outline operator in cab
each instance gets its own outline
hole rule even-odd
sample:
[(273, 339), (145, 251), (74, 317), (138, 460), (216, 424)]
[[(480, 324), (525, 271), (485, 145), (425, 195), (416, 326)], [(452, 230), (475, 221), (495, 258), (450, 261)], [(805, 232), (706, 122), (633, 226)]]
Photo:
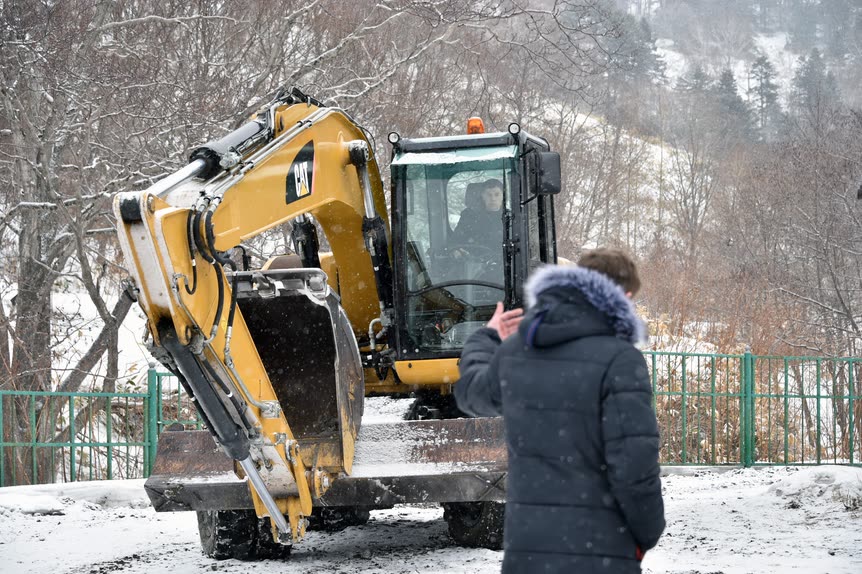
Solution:
[(470, 255), (480, 255), (490, 252), (495, 254), (502, 251), (501, 245), (503, 238), (502, 210), (503, 204), (503, 184), (501, 180), (492, 178), (480, 183), (469, 184), (465, 194), (465, 202), (466, 206), (450, 239), (451, 250), (454, 257), (461, 258)]

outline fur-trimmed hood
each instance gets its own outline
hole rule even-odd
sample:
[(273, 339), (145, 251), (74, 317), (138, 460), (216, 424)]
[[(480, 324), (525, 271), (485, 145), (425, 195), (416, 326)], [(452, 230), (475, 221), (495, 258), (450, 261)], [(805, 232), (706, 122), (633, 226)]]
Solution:
[(602, 273), (584, 267), (549, 265), (534, 272), (525, 285), (528, 313), (520, 328), (526, 342), (531, 346), (550, 346), (564, 341), (587, 336), (613, 335), (634, 344), (645, 342), (647, 333), (645, 325), (637, 315), (634, 305), (619, 285)]

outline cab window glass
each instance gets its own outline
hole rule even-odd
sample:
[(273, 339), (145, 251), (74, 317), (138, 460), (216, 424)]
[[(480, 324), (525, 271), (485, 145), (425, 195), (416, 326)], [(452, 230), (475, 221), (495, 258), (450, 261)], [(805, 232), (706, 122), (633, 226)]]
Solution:
[(406, 245), (407, 293), (407, 327), (417, 350), (460, 349), (466, 337), (486, 322), (492, 314), (497, 301), (504, 299), (503, 239), (505, 235), (506, 214), (511, 208), (514, 162), (512, 157), (501, 157), (486, 161), (457, 161), (439, 164), (412, 164), (405, 166)]

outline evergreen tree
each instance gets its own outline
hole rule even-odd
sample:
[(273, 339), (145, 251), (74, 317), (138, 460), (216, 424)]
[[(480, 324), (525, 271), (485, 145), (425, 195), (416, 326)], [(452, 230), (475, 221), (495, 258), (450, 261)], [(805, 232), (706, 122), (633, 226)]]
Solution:
[(610, 78), (619, 81), (641, 83), (647, 82), (656, 83), (664, 81), (665, 65), (658, 54), (651, 28), (648, 22), (644, 19), (637, 20), (630, 15), (624, 15), (621, 22), (621, 33), (616, 42), (608, 43), (608, 51), (614, 53), (615, 59), (615, 65), (610, 71)]
[(862, 10), (858, 7), (854, 7), (853, 15), (851, 18), (849, 34), (849, 41), (856, 46), (862, 44)]
[(756, 23), (758, 31), (770, 33), (774, 31), (778, 23), (778, 8), (781, 0), (761, 0), (753, 3), (752, 9), (753, 13), (757, 15)]
[(658, 55), (651, 29), (644, 19), (639, 21), (630, 15), (625, 15), (621, 18), (620, 37), (608, 41), (608, 52), (614, 54), (614, 65), (609, 68), (607, 75), (607, 93), (605, 113), (610, 120), (638, 127), (648, 133), (655, 130), (656, 119), (650, 116), (653, 111), (648, 101), (650, 94), (655, 86), (664, 82), (664, 63)]
[(822, 2), (820, 8), (824, 25), (823, 33), (827, 46), (827, 53), (830, 58), (841, 59), (847, 54), (850, 29), (853, 24), (851, 3), (847, 0), (830, 0), (826, 2)]
[(807, 57), (800, 57), (799, 66), (794, 77), (790, 101), (791, 109), (798, 118), (818, 127), (823, 126), (823, 121), (827, 115), (835, 111), (840, 104), (840, 98), (834, 75), (827, 68), (820, 51), (814, 47)]
[(661, 83), (666, 81), (666, 65), (658, 53), (654, 35), (650, 25), (646, 18), (641, 18), (640, 21), (638, 37), (640, 47), (639, 62), (639, 66), (644, 76), (648, 77), (655, 83)]
[(817, 37), (818, 6), (814, 0), (796, 0), (791, 6), (791, 11), (788, 24), (789, 40), (793, 48), (798, 52), (803, 52), (808, 50), (815, 45)]
[(752, 103), (756, 124), (764, 138), (769, 139), (769, 134), (774, 134), (779, 120), (781, 111), (778, 101), (779, 90), (775, 80), (777, 74), (773, 65), (765, 54), (760, 53), (756, 58), (749, 72), (750, 87), (747, 94)]
[(750, 138), (752, 133), (751, 113), (747, 104), (738, 93), (738, 87), (734, 75), (730, 69), (724, 69), (720, 75), (719, 79), (714, 88), (719, 117), (719, 131), (726, 141)]
[(803, 56), (799, 60), (799, 65), (793, 79), (793, 88), (791, 92), (791, 104), (798, 111), (810, 110), (822, 105), (835, 103), (838, 98), (837, 89), (834, 78), (827, 68), (821, 52), (817, 48), (813, 48), (807, 57)]
[(697, 138), (715, 135), (719, 128), (719, 121), (715, 99), (712, 89), (713, 80), (699, 64), (694, 64), (684, 75), (679, 78), (674, 91), (674, 113), (669, 119), (670, 131), (677, 137), (682, 139), (691, 138), (693, 134), (697, 134)]
[(694, 64), (678, 80), (676, 87), (678, 91), (686, 93), (706, 93), (709, 89), (712, 83), (712, 79), (700, 64)]

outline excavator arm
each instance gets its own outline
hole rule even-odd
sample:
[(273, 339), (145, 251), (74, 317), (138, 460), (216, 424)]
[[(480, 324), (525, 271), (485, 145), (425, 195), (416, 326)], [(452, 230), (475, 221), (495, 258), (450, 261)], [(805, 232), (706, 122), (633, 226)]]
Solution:
[[(145, 313), (155, 355), (177, 375), (191, 396), (219, 447), (235, 462), (236, 473), (247, 478), (257, 516), (270, 516), (281, 541), (301, 538), (314, 499), (323, 495), (331, 474), (350, 473), (361, 411), (363, 382), (355, 338), (346, 345), (338, 341), (364, 334), (375, 319), (387, 324), (392, 294), (385, 203), (378, 169), (362, 129), (339, 109), (327, 108), (297, 92), (281, 94), (260, 110), (252, 120), (224, 138), (195, 150), (188, 166), (143, 191), (119, 193), (114, 202), (121, 246), (138, 290), (138, 301)], [(317, 410), (331, 413), (330, 420), (303, 421), (301, 434), (291, 429), (290, 403), (304, 392), (288, 381), (271, 380), (264, 353), (291, 353), (294, 364), (316, 367), (306, 356), (316, 349), (295, 348), (303, 342), (332, 350), (339, 370), (334, 381), (304, 377), (301, 365), (289, 375), (315, 385), (336, 385), (336, 389), (304, 391), (333, 398), (334, 404)], [(247, 239), (291, 220), (307, 241), (301, 268), (252, 273), (240, 270), (227, 253)], [(269, 311), (253, 303), (289, 292), (278, 320), (288, 321), (300, 315), (292, 342), (266, 341), (256, 340), (250, 327)], [(320, 224), (331, 247), (333, 260), (328, 278), (320, 268), (311, 216)], [(313, 330), (329, 321), (328, 336), (313, 342)], [(309, 416), (295, 407), (295, 418)]]

